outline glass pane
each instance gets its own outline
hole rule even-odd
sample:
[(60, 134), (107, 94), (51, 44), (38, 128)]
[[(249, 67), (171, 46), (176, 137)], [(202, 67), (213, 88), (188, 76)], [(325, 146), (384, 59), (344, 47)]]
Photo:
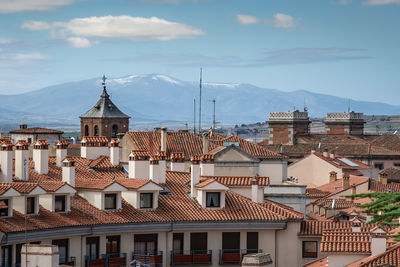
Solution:
[(219, 202), (220, 194), (219, 192), (207, 192), (206, 195), (206, 206), (209, 207), (218, 207), (220, 206)]
[(141, 193), (140, 198), (140, 207), (143, 208), (152, 208), (153, 206), (153, 194), (151, 193)]
[(116, 209), (116, 194), (106, 194), (105, 197), (105, 209)]

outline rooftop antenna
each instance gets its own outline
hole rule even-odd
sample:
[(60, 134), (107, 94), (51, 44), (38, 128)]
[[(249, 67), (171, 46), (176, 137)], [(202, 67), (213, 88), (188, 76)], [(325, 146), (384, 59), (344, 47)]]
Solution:
[(24, 234), (25, 238), (25, 266), (28, 266), (28, 252), (27, 254), (28, 241), (27, 232), (28, 228), (27, 211), (27, 182), (26, 171), (27, 159), (24, 159), (23, 166), (23, 170), (24, 188), (24, 192), (25, 210), (25, 214), (24, 218), (25, 222), (25, 230)]
[(193, 102), (193, 112), (194, 110), (193, 117), (193, 133), (196, 134), (196, 101), (194, 97)]
[(348, 113), (350, 113), (351, 108), (350, 103), (350, 99), (348, 99)]
[(216, 101), (217, 100), (213, 99), (208, 101), (213, 102), (213, 120), (212, 131), (215, 131), (216, 127), (216, 108), (215, 110), (216, 106)]
[(202, 66), (200, 69), (200, 80), (199, 87), (200, 91), (199, 96), (199, 124), (198, 131), (200, 135), (201, 133), (201, 112), (202, 96)]

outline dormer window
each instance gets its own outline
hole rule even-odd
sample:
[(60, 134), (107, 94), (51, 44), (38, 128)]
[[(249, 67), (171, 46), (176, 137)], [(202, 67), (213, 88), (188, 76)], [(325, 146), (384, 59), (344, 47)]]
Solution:
[(153, 207), (153, 193), (140, 193), (140, 208), (143, 209), (152, 209)]
[(104, 206), (105, 210), (113, 210), (117, 209), (117, 194), (113, 193), (114, 194), (105, 194), (104, 197)]
[(26, 206), (26, 214), (35, 214), (36, 208), (36, 198), (34, 197), (27, 197)]
[(9, 216), (9, 200), (7, 199), (3, 199), (1, 200), (0, 201), (0, 217), (5, 217)]
[(55, 212), (65, 212), (66, 210), (66, 196), (64, 195), (58, 195), (56, 196), (55, 197)]
[(206, 192), (206, 207), (212, 207), (212, 208), (216, 207), (220, 207), (220, 192)]

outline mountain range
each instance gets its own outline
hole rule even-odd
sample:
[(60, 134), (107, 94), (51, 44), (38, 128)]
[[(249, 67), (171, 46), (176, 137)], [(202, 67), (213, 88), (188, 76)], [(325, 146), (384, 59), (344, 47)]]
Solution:
[[(202, 125), (208, 128), (211, 124), (213, 113), (213, 106), (212, 99), (216, 99), (216, 121), (225, 125), (266, 121), (270, 111), (285, 111), (303, 108), (305, 101), (309, 111), (309, 115), (313, 117), (324, 117), (327, 112), (342, 112), (347, 110), (349, 98), (315, 93), (304, 90), (285, 92), (274, 89), (261, 88), (248, 84), (218, 83), (203, 83), (202, 92)], [(187, 123), (191, 125), (193, 121), (193, 104), (195, 98), (198, 106), (199, 98), (199, 82), (182, 81), (169, 76), (158, 74), (151, 74), (147, 75), (134, 75), (118, 78), (111, 78), (107, 80), (107, 89), (113, 102), (125, 113), (131, 117), (131, 126), (148, 125), (171, 124), (181, 128)], [(0, 113), (0, 124), (14, 124), (25, 123), (39, 125), (79, 125), (79, 115), (84, 113), (94, 105), (102, 93), (101, 78), (91, 79), (54, 85), (26, 93), (15, 95), (0, 95), (1, 102)], [(370, 115), (383, 114), (387, 115), (400, 114), (400, 107), (383, 103), (351, 100), (351, 106), (352, 110)], [(197, 110), (196, 121), (198, 120), (198, 108)]]

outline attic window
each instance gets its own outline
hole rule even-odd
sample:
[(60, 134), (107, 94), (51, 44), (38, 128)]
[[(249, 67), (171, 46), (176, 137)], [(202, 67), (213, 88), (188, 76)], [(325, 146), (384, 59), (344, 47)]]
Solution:
[(143, 209), (149, 208), (153, 208), (153, 193), (141, 193), (140, 196), (140, 208)]
[(66, 197), (65, 195), (61, 195), (59, 196), (55, 196), (55, 212), (65, 212), (66, 210)]
[(206, 207), (220, 207), (220, 192), (206, 192)]
[(34, 214), (35, 212), (35, 208), (36, 204), (35, 197), (27, 197), (26, 208), (26, 214)]
[(117, 208), (117, 195), (115, 194), (105, 194), (104, 199), (104, 208), (107, 210), (112, 210)]
[(9, 203), (8, 199), (2, 199), (4, 200), (0, 200), (0, 217), (7, 217), (9, 213), (8, 214), (9, 208), (8, 203)]

